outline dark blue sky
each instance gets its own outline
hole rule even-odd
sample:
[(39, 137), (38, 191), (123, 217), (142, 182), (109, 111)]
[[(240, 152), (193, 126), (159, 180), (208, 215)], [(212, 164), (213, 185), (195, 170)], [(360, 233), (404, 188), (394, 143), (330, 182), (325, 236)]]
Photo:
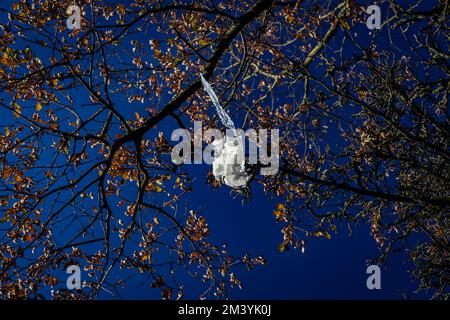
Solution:
[[(371, 228), (366, 225), (356, 226), (350, 237), (345, 226), (338, 226), (338, 232), (329, 240), (322, 238), (309, 238), (304, 254), (299, 250), (295, 250), (279, 253), (277, 247), (282, 238), (281, 226), (275, 223), (272, 212), (277, 202), (268, 200), (259, 192), (255, 192), (251, 202), (243, 205), (239, 199), (233, 200), (225, 187), (221, 192), (213, 191), (204, 185), (200, 173), (199, 180), (188, 200), (191, 208), (204, 208), (201, 212), (207, 220), (211, 231), (211, 243), (227, 243), (231, 252), (237, 255), (248, 253), (254, 256), (261, 254), (269, 261), (266, 266), (258, 266), (250, 271), (243, 269), (236, 272), (243, 285), (242, 289), (235, 289), (230, 292), (232, 299), (401, 299), (404, 291), (409, 298), (413, 298), (412, 293), (418, 283), (413, 283), (401, 256), (392, 256), (386, 267), (382, 267), (381, 290), (368, 290), (366, 286), (366, 259), (377, 257), (378, 251), (375, 241), (369, 234)], [(155, 298), (159, 297), (159, 291), (144, 285), (138, 290), (131, 283), (122, 292), (124, 298), (140, 299)], [(185, 298), (197, 299), (200, 292), (198, 282), (180, 274), (186, 285)]]

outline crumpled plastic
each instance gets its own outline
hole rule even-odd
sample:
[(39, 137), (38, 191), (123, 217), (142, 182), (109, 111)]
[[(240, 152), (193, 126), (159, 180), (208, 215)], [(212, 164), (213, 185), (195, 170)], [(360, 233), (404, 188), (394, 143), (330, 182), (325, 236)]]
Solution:
[(217, 96), (211, 86), (201, 74), (201, 81), (205, 89), (212, 101), (220, 120), (224, 126), (232, 130), (233, 136), (227, 135), (222, 139), (216, 139), (212, 144), (215, 150), (215, 157), (212, 164), (213, 168), (213, 174), (217, 180), (222, 180), (227, 185), (233, 188), (237, 188), (245, 186), (250, 178), (250, 176), (246, 173), (245, 168), (244, 145), (243, 140), (236, 136), (235, 126), (233, 121), (221, 106)]
[(212, 164), (213, 168), (213, 173), (216, 179), (221, 180), (227, 185), (233, 188), (237, 188), (245, 186), (250, 178), (245, 169), (245, 158), (243, 152), (243, 145), (242, 140), (237, 137), (230, 136), (226, 136), (223, 140), (221, 139), (215, 140), (212, 144), (218, 155), (214, 159)]

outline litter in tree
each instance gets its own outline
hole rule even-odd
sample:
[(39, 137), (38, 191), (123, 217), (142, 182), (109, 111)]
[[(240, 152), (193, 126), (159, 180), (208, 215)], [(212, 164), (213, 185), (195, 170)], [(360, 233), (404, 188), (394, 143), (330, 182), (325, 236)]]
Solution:
[(220, 104), (217, 96), (211, 86), (201, 74), (201, 81), (205, 90), (208, 94), (212, 101), (221, 122), (226, 127), (231, 130), (231, 135), (227, 134), (223, 139), (216, 139), (212, 144), (215, 150), (215, 157), (212, 164), (213, 166), (213, 173), (216, 179), (221, 180), (227, 185), (233, 188), (238, 188), (246, 185), (250, 177), (245, 170), (244, 140), (237, 136), (235, 126), (233, 121), (225, 111)]

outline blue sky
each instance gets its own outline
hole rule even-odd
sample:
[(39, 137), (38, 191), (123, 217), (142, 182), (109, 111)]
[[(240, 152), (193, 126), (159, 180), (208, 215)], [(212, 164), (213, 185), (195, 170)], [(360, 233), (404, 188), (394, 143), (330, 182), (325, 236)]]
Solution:
[[(231, 299), (389, 299), (402, 299), (402, 292), (409, 298), (419, 297), (412, 294), (418, 283), (413, 283), (401, 256), (397, 255), (392, 256), (387, 265), (381, 269), (381, 290), (368, 290), (366, 286), (366, 265), (367, 259), (376, 257), (379, 253), (374, 239), (369, 235), (370, 227), (362, 224), (353, 228), (352, 236), (348, 235), (346, 225), (338, 226), (338, 232), (329, 240), (322, 238), (309, 238), (304, 254), (299, 250), (292, 250), (281, 253), (276, 249), (282, 238), (280, 225), (276, 224), (272, 213), (277, 201), (271, 201), (264, 197), (261, 192), (254, 192), (253, 200), (249, 203), (242, 205), (241, 201), (230, 197), (229, 188), (216, 192), (204, 186), (199, 174), (198, 188), (188, 197), (188, 202), (192, 208), (203, 208), (201, 212), (207, 220), (211, 231), (211, 243), (227, 243), (231, 252), (238, 254), (263, 255), (268, 261), (268, 265), (255, 267), (251, 272), (241, 268), (237, 273), (238, 277), (243, 283), (243, 289), (233, 289), (230, 293)], [(146, 286), (136, 289), (131, 283), (122, 291), (123, 297), (135, 299), (159, 298), (159, 291)], [(200, 292), (197, 281), (181, 275), (186, 284), (185, 298), (197, 299)], [(139, 278), (135, 278), (137, 284)]]

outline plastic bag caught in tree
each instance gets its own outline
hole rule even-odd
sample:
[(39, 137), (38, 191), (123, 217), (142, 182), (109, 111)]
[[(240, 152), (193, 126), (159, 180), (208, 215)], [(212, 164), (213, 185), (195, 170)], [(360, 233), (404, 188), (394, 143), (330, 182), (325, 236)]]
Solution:
[(209, 94), (220, 120), (224, 126), (232, 130), (232, 135), (226, 135), (224, 139), (218, 139), (213, 142), (213, 145), (216, 151), (216, 155), (213, 161), (213, 173), (216, 179), (223, 180), (225, 184), (233, 188), (237, 188), (245, 186), (250, 178), (245, 169), (244, 145), (243, 140), (236, 136), (236, 132), (234, 123), (229, 116), (221, 106), (217, 96), (209, 83), (204, 78), (201, 74), (201, 80), (205, 90)]

